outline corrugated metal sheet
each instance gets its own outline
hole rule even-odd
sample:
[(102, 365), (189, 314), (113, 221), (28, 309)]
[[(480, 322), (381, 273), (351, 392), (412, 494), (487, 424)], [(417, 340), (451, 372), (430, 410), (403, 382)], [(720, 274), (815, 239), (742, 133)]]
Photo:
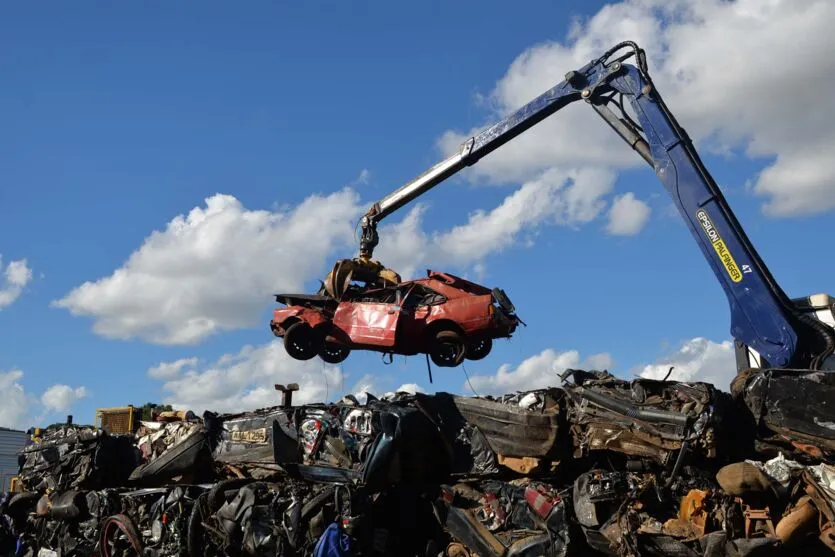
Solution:
[(9, 491), (11, 478), (18, 474), (18, 453), (25, 445), (28, 438), (27, 433), (20, 431), (0, 428), (0, 491), (4, 492)]

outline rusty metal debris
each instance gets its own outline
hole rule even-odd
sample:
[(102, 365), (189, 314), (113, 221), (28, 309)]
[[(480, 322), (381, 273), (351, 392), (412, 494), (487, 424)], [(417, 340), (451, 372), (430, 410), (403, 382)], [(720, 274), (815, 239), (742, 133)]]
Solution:
[[(601, 371), (568, 370), (562, 386), (495, 397), (474, 398), (447, 394), (401, 394), (382, 401), (370, 395), (364, 405), (350, 395), (337, 402), (293, 406), (292, 397), (299, 385), (279, 385), (281, 405), (233, 414), (170, 412), (142, 424), (135, 435), (112, 435), (102, 430), (69, 425), (50, 431), (20, 454), (24, 492), (5, 494), (0, 505), (0, 550), (4, 556), (270, 556), (570, 557), (575, 555), (725, 557), (772, 555), (825, 555), (835, 553), (835, 473), (824, 438), (792, 433), (824, 426), (804, 424), (791, 403), (775, 403), (775, 391), (749, 376), (732, 396), (703, 383), (620, 379)], [(782, 412), (780, 433), (775, 428), (777, 411)], [(799, 452), (792, 441), (798, 438), (806, 449)], [(768, 407), (766, 415), (750, 410)]]

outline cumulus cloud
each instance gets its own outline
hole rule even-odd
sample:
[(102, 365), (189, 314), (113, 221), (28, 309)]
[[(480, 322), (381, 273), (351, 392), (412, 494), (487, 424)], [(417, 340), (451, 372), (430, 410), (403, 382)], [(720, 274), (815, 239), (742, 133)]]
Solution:
[(562, 383), (558, 376), (567, 369), (576, 369), (580, 368), (591, 369), (609, 368), (614, 362), (610, 354), (604, 353), (595, 354), (583, 359), (578, 351), (574, 350), (559, 352), (549, 348), (524, 360), (515, 369), (509, 364), (502, 364), (494, 375), (474, 375), (470, 377), (469, 384), (465, 383), (463, 388), (469, 390), (471, 385), (478, 395), (498, 395), (521, 391), (557, 386)]
[(204, 207), (195, 207), (186, 215), (178, 215), (161, 231), (153, 231), (123, 265), (109, 276), (83, 283), (52, 304), (79, 316), (93, 316), (93, 330), (103, 337), (123, 339), (135, 337), (158, 344), (192, 344), (220, 331), (260, 325), (257, 320), (275, 292), (300, 291), (308, 280), (324, 275), (324, 266), (328, 257), (340, 250), (354, 250), (352, 221), (359, 215), (358, 196), (353, 190), (345, 189), (326, 196), (312, 195), (291, 210), (249, 210), (234, 196), (217, 194), (206, 199)]
[(709, 383), (726, 392), (730, 390), (730, 385), (736, 374), (736, 365), (733, 344), (730, 340), (718, 343), (702, 337), (698, 337), (685, 342), (676, 351), (659, 359), (654, 363), (642, 367), (637, 370), (642, 377), (654, 379), (662, 379), (668, 374), (670, 367), (674, 368), (668, 379), (682, 381), (700, 381)]
[[(753, 178), (752, 192), (763, 199), (762, 209), (768, 215), (785, 217), (835, 210), (835, 189), (831, 181), (835, 163), (830, 155), (835, 143), (835, 129), (829, 124), (835, 112), (835, 98), (829, 93), (835, 84), (835, 60), (829, 54), (835, 46), (835, 36), (829, 31), (835, 19), (835, 4), (828, 0), (695, 0), (628, 0), (606, 5), (590, 18), (578, 20), (563, 40), (536, 44), (518, 56), (486, 97), (493, 109), (490, 122), (511, 112), (562, 80), (566, 71), (579, 68), (622, 40), (634, 40), (646, 49), (653, 80), (677, 118), (703, 150), (724, 153), (740, 150), (748, 156), (769, 160), (765, 169)], [(575, 103), (494, 152), (466, 172), (472, 180), (499, 183), (527, 180), (548, 168), (584, 165), (622, 169), (645, 163), (583, 103)], [(464, 140), (479, 131), (478, 127), (464, 132), (449, 130), (438, 139), (441, 149), (449, 155)], [(779, 84), (797, 84), (787, 88)]]
[(650, 207), (644, 202), (635, 198), (634, 194), (630, 192), (615, 198), (608, 213), (608, 221), (606, 230), (609, 234), (619, 236), (632, 236), (638, 234), (644, 227), (649, 219), (651, 211)]
[(3, 404), (0, 404), (0, 426), (18, 429), (22, 429), (27, 427), (26, 418), (28, 417), (30, 409), (29, 404), (31, 398), (27, 395), (21, 382), (23, 375), (21, 370), (14, 369), (6, 372), (0, 372), (0, 390), (3, 394)]
[(177, 376), (183, 369), (195, 367), (199, 361), (197, 357), (192, 357), (190, 358), (184, 358), (171, 362), (162, 362), (156, 366), (149, 368), (148, 372), (148, 376), (154, 379), (168, 379)]
[[(123, 339), (136, 338), (163, 345), (193, 345), (218, 332), (258, 326), (274, 292), (301, 291), (308, 282), (324, 276), (334, 258), (350, 257), (356, 251), (354, 224), (366, 206), (352, 189), (345, 189), (326, 196), (312, 195), (295, 207), (272, 211), (247, 209), (234, 196), (218, 194), (206, 199), (204, 207), (194, 207), (188, 214), (175, 216), (163, 230), (153, 231), (123, 265), (108, 276), (81, 284), (51, 305), (69, 310), (73, 315), (93, 317), (93, 331), (106, 338)], [(540, 227), (549, 225), (576, 227), (596, 219), (605, 209), (605, 196), (611, 191), (615, 174), (604, 169), (551, 170), (527, 182), (491, 210), (478, 210), (468, 216), (464, 224), (430, 232), (424, 231), (422, 218), (428, 206), (417, 204), (398, 221), (380, 226), (381, 243), (374, 256), (409, 279), (425, 266), (463, 269), (472, 264), (482, 269), (485, 257), (530, 239)], [(149, 375), (158, 378), (174, 372), (170, 367), (149, 369)]]
[(3, 262), (0, 256), (0, 268), (3, 272), (3, 279), (0, 283), (0, 309), (8, 307), (18, 299), (27, 285), (32, 280), (32, 272), (27, 263), (27, 259), (22, 259), (10, 261), (3, 270)]
[(349, 391), (354, 394), (371, 393), (376, 392), (377, 388), (375, 382), (375, 376), (371, 374), (365, 374), (357, 381), (354, 384)]
[(598, 353), (590, 356), (586, 358), (585, 363), (590, 369), (606, 371), (615, 367), (616, 363), (610, 353)]
[[(260, 346), (247, 346), (236, 353), (223, 355), (214, 362), (201, 365), (196, 357), (161, 364), (152, 369), (166, 369), (155, 378), (163, 380), (164, 403), (201, 413), (206, 410), (223, 412), (249, 410), (278, 404), (280, 397), (273, 384), (297, 383), (303, 388), (293, 396), (298, 404), (337, 400), (347, 393), (353, 393), (361, 402), (366, 400), (366, 393), (376, 394), (378, 398), (385, 394), (377, 384), (378, 376), (366, 374), (346, 384), (346, 377), (339, 366), (326, 364), (317, 358), (307, 361), (297, 361), (288, 356), (279, 339)], [(494, 374), (472, 375), (468, 383), (463, 383), (459, 392), (470, 394), (474, 390), (479, 396), (496, 395), (561, 385), (560, 374), (570, 368), (614, 371), (616, 362), (610, 353), (595, 353), (583, 358), (577, 350), (559, 351), (549, 348), (527, 358), (517, 365), (502, 364)], [(667, 375), (670, 365), (675, 367), (670, 379), (685, 381), (705, 381), (727, 391), (736, 371), (732, 343), (728, 341), (718, 343), (702, 338), (696, 338), (685, 342), (675, 351), (657, 359), (654, 363), (638, 366), (629, 371), (631, 375), (660, 379)], [(408, 382), (390, 392), (426, 393), (422, 386)], [(56, 386), (49, 389), (66, 393), (70, 389), (65, 386)], [(0, 374), (0, 387), (4, 378)]]
[(612, 190), (615, 174), (604, 169), (585, 168), (574, 170), (550, 169), (523, 184), (503, 200), (501, 204), (489, 211), (479, 210), (469, 215), (466, 223), (429, 235), (424, 230), (421, 222), (427, 206), (420, 204), (411, 209), (400, 222), (381, 228), (381, 242), (375, 254), (388, 265), (399, 270), (404, 277), (413, 275), (416, 270), (426, 263), (440, 267), (477, 265), (487, 256), (518, 244), (522, 235), (535, 233), (543, 224), (576, 227), (592, 221), (604, 210), (606, 203), (604, 197)]
[[(496, 395), (560, 385), (559, 375), (568, 368), (606, 370), (614, 373), (615, 361), (609, 353), (593, 354), (583, 359), (577, 350), (559, 351), (547, 349), (524, 360), (515, 368), (508, 364), (501, 365), (494, 375), (474, 375), (469, 380), (478, 395)], [(669, 379), (681, 381), (703, 381), (727, 392), (737, 372), (732, 341), (715, 342), (705, 338), (698, 337), (684, 342), (674, 351), (659, 358), (653, 363), (638, 366), (630, 370), (629, 375), (661, 380), (669, 373), (670, 366), (675, 367)], [(463, 392), (471, 392), (467, 383), (462, 386)]]
[(63, 412), (67, 410), (76, 402), (89, 394), (87, 389), (82, 386), (74, 388), (60, 384), (51, 386), (44, 391), (40, 397), (26, 390), (23, 383), (24, 373), (21, 369), (13, 369), (5, 372), (0, 372), (0, 391), (3, 397), (3, 401), (0, 405), (0, 427), (6, 427), (25, 430), (34, 425), (39, 425), (51, 412)]
[(426, 391), (419, 385), (415, 383), (409, 383), (399, 386), (394, 392), (404, 392), (413, 394), (420, 393), (425, 393)]
[(48, 388), (41, 396), (41, 402), (44, 408), (48, 411), (62, 412), (67, 410), (75, 403), (79, 400), (87, 396), (87, 389), (83, 386), (74, 388), (63, 384), (57, 384)]
[[(294, 403), (302, 404), (336, 399), (346, 392), (343, 373), (339, 367), (326, 364), (318, 358), (306, 361), (298, 361), (291, 358), (286, 352), (281, 341), (277, 339), (266, 344), (258, 346), (246, 346), (236, 353), (224, 355), (214, 362), (205, 365), (179, 366), (177, 373), (167, 379), (162, 386), (164, 394), (164, 403), (201, 413), (205, 410), (220, 411), (238, 411), (277, 405), (281, 394), (273, 388), (275, 384), (298, 383), (301, 388), (294, 396)], [(172, 362), (168, 369), (177, 368), (176, 362)]]

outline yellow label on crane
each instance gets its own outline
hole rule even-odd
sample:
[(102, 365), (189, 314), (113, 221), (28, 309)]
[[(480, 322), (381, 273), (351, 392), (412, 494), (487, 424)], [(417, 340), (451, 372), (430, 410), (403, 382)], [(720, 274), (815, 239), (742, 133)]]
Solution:
[(710, 240), (716, 252), (733, 282), (738, 283), (742, 281), (743, 275), (733, 256), (732, 255), (704, 209), (699, 209), (695, 214), (707, 236)]

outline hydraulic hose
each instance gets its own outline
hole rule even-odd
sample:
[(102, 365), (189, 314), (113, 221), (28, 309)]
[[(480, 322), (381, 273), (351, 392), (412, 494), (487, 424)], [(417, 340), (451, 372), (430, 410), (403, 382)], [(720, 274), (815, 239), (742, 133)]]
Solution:
[(651, 422), (670, 423), (683, 426), (687, 426), (690, 419), (687, 415), (679, 413), (660, 410), (641, 409), (630, 405), (592, 390), (580, 387), (576, 388), (580, 396), (602, 407), (625, 415), (629, 417)]

